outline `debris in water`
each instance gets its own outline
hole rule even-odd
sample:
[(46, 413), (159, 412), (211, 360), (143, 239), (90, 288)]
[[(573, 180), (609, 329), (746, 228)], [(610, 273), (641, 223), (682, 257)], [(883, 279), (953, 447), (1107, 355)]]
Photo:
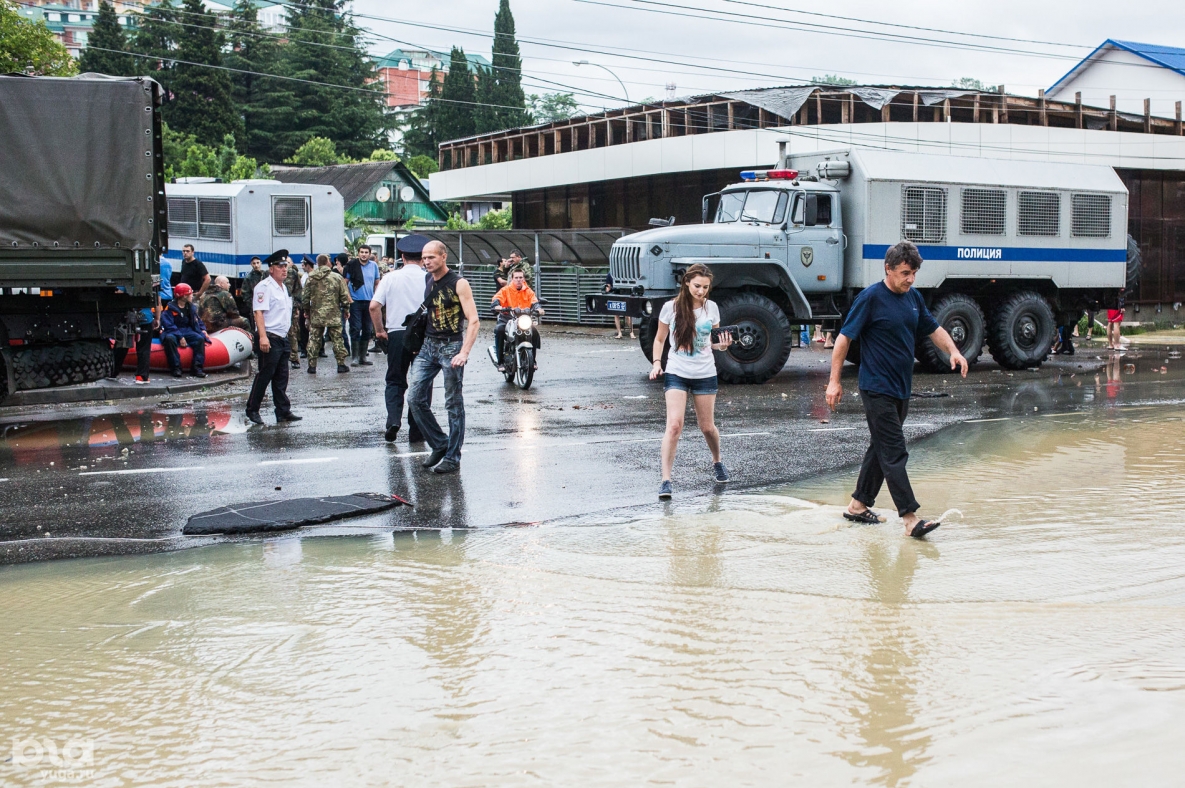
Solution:
[(828, 424), (829, 422), (829, 420), (825, 419), (823, 419), (819, 422), (822, 424)]
[(959, 519), (963, 519), (963, 513), (958, 508), (952, 508), (945, 511), (937, 518), (939, 522), (945, 523), (952, 514), (957, 515)]
[(274, 488), (276, 491), (280, 491), (282, 488), (281, 486), (277, 486)]

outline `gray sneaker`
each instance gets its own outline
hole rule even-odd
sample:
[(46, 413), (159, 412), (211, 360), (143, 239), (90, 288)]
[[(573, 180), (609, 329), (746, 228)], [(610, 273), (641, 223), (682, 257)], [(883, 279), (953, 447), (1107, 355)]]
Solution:
[(672, 482), (669, 480), (663, 480), (660, 486), (659, 495), (659, 500), (668, 500), (672, 498), (673, 491)]
[(727, 483), (730, 479), (728, 471), (722, 462), (716, 462), (713, 466), (713, 476), (716, 483)]

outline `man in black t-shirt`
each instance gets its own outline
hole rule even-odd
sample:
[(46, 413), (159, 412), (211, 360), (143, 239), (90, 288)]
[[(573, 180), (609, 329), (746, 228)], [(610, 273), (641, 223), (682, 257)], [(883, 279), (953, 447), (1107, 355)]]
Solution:
[(205, 294), (211, 282), (211, 278), (204, 263), (195, 257), (195, 251), (192, 244), (184, 244), (182, 251), (182, 265), (180, 275), (180, 283), (188, 284), (191, 288), (196, 302), (200, 302), (201, 297)]

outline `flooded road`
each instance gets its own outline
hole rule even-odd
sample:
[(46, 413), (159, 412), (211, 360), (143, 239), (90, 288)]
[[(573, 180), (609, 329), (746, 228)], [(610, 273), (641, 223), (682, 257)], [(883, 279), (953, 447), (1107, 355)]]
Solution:
[(1185, 470), (1185, 407), (1171, 405), (1026, 415), (954, 426), (911, 446), (914, 481), (925, 515), (960, 509), (925, 543), (901, 538), (899, 523), (852, 527), (838, 516), (855, 481), (855, 469), (759, 492), (690, 499), (533, 526), (253, 541), (163, 554), (20, 564), (0, 570), (0, 652), (7, 680), (0, 688), (0, 730), (19, 747), (0, 772), (2, 784), (43, 784), (42, 771), (74, 769), (88, 785), (626, 785), (1146, 785), (1178, 785), (1185, 762)]

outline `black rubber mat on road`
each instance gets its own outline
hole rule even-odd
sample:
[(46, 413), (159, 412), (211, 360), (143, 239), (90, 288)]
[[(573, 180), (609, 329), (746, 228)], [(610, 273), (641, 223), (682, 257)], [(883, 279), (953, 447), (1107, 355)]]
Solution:
[(357, 493), (350, 495), (235, 504), (191, 516), (181, 533), (187, 535), (238, 534), (290, 530), (295, 528), (380, 512), (398, 506), (410, 503), (396, 496), (374, 493)]

